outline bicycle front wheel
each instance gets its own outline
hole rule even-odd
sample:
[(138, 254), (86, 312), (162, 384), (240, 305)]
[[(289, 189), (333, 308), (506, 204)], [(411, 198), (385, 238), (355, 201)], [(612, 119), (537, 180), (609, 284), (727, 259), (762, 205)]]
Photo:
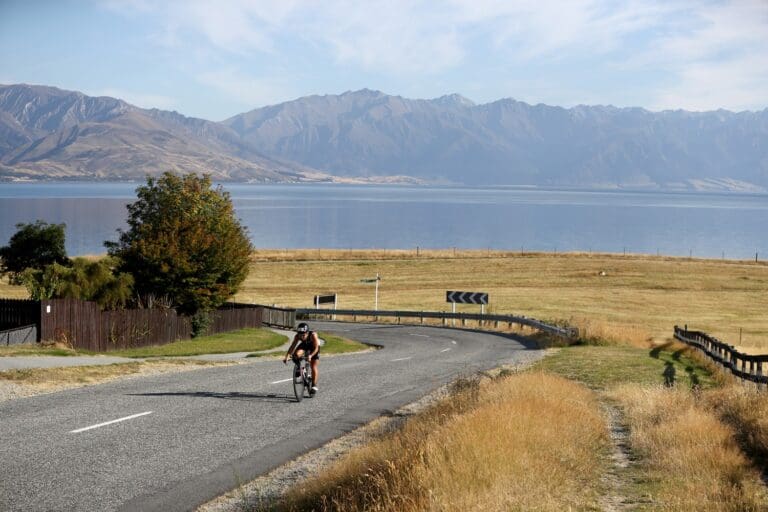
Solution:
[(305, 385), (302, 369), (300, 365), (305, 364), (302, 362), (295, 365), (293, 375), (293, 388), (295, 396), (298, 402), (302, 401), (304, 395), (304, 391)]

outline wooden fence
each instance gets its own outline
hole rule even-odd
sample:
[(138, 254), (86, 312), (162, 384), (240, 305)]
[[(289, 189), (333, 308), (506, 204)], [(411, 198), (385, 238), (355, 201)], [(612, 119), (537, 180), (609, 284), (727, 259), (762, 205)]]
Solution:
[(0, 330), (13, 329), (18, 327), (38, 324), (40, 315), (40, 305), (39, 301), (30, 300), (8, 299), (0, 299)]
[(765, 372), (768, 367), (768, 355), (750, 355), (739, 352), (733, 347), (703, 332), (691, 330), (674, 326), (674, 337), (680, 341), (697, 348), (724, 368), (740, 379), (756, 383), (759, 385), (768, 384), (768, 376)]
[[(190, 317), (179, 315), (172, 309), (142, 309), (107, 311), (101, 311), (96, 303), (72, 299), (54, 299), (40, 302), (40, 339), (66, 343), (76, 348), (85, 349), (99, 352), (116, 349), (162, 344), (190, 338), (192, 333), (192, 326)], [(214, 334), (249, 327), (262, 327), (265, 306), (229, 303), (213, 313), (212, 322), (205, 334)]]

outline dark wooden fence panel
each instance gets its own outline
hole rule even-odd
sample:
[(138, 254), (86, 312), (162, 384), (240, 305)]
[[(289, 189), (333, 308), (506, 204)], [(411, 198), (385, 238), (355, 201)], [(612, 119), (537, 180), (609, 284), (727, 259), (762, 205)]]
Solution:
[(209, 334), (214, 334), (236, 330), (244, 328), (257, 328), (262, 326), (263, 307), (249, 304), (227, 303), (213, 313), (213, 321), (207, 332)]
[[(190, 339), (192, 334), (192, 323), (189, 317), (177, 315), (175, 310), (149, 309), (101, 311), (96, 303), (72, 299), (59, 299), (39, 302), (38, 310), (41, 317), (40, 340), (64, 342), (76, 348), (100, 352), (111, 350), (169, 343), (179, 340)], [(251, 327), (257, 328), (264, 325), (264, 306), (249, 304), (227, 303), (213, 314), (213, 321), (206, 334), (213, 334)], [(279, 315), (290, 315), (291, 310), (280, 310)]]
[(40, 339), (46, 341), (53, 341), (70, 344), (74, 347), (98, 351), (99, 325), (99, 319), (101, 312), (96, 303), (72, 299), (54, 299), (41, 301)]
[(105, 311), (101, 313), (100, 324), (99, 351), (103, 351), (144, 346), (164, 344), (184, 339), (189, 339), (191, 335), (191, 323), (189, 318), (178, 315), (172, 310), (146, 309), (134, 310)]
[(38, 326), (40, 321), (40, 301), (17, 299), (0, 299), (0, 330), (13, 329), (19, 327), (33, 325)]

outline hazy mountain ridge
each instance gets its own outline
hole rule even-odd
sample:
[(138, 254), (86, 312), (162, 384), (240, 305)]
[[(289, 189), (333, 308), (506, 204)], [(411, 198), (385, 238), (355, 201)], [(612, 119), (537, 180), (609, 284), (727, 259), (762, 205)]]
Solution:
[(260, 154), (244, 144), (237, 133), (222, 124), (155, 109), (142, 109), (113, 98), (104, 97), (94, 98), (75, 92), (40, 86), (16, 85), (0, 87), (0, 179), (139, 179), (166, 171), (210, 173), (218, 180), (286, 182), (291, 181), (304, 181), (320, 174), (299, 164), (279, 162)]
[(176, 112), (139, 108), (115, 98), (96, 97), (44, 86), (13, 85), (0, 87), (0, 179), (139, 179), (168, 170), (211, 173), (216, 180), (289, 182), (316, 181), (550, 186), (616, 188), (763, 191), (768, 189), (768, 109), (758, 112), (651, 112), (644, 109), (581, 105), (573, 108), (531, 105), (508, 98), (479, 105), (455, 93), (430, 100), (402, 98), (367, 89), (335, 95), (315, 95), (242, 113), (221, 123), (187, 117)]
[(530, 105), (507, 98), (479, 106), (457, 95), (430, 100), (410, 100), (365, 90), (336, 96), (313, 96), (245, 113), (224, 121), (247, 141), (269, 155), (295, 160), (335, 175), (352, 176), (382, 174), (401, 174), (415, 176), (427, 181), (479, 185), (519, 185), (630, 188), (765, 190), (768, 186), (768, 111), (735, 113), (726, 111), (704, 112), (668, 111), (656, 113), (639, 108), (620, 108), (609, 106), (579, 106), (568, 109), (543, 105)]

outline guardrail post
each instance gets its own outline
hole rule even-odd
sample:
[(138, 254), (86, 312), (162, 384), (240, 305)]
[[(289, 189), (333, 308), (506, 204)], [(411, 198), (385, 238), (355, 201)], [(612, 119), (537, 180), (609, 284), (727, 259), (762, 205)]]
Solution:
[(444, 316), (442, 319), (442, 324), (444, 327), (447, 323), (447, 320)]
[(467, 319), (463, 318), (462, 317), (461, 322), (462, 327), (466, 326), (466, 320)]
[(763, 375), (762, 361), (758, 361), (757, 364), (757, 375), (759, 379), (758, 385), (758, 389), (760, 389), (765, 385), (762, 381)]

